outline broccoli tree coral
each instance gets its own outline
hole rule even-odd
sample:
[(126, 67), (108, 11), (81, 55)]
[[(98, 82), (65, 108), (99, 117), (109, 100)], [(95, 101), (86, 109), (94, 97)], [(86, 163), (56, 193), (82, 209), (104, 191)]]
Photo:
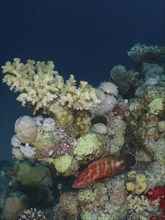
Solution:
[(8, 61), (2, 68), (4, 73), (6, 73), (2, 81), (7, 84), (11, 88), (9, 89), (22, 93), (16, 99), (21, 102), (23, 106), (27, 105), (34, 110), (34, 113), (40, 110), (45, 113), (49, 113), (49, 107), (54, 103), (58, 103), (63, 106), (78, 110), (87, 109), (91, 108), (93, 105), (99, 103), (99, 100), (96, 95), (96, 90), (85, 81), (80, 81), (80, 85), (77, 89), (76, 85), (76, 81), (73, 75), (70, 75), (69, 79), (65, 83), (63, 77), (59, 75), (57, 71), (54, 70), (54, 63), (51, 61), (46, 62), (48, 63), (38, 61), (37, 63), (33, 60), (27, 60), (27, 64), (23, 64), (19, 58), (15, 58), (13, 63)]

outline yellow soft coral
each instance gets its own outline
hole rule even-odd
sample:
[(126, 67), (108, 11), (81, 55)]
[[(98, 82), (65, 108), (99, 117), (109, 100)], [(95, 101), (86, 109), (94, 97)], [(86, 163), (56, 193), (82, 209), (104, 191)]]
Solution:
[(82, 203), (88, 203), (93, 202), (96, 198), (96, 192), (95, 192), (90, 189), (82, 189), (78, 191), (78, 193), (77, 197), (79, 202)]
[(57, 71), (54, 70), (54, 63), (51, 61), (46, 62), (48, 63), (38, 61), (28, 60), (26, 64), (23, 64), (19, 58), (15, 58), (13, 63), (8, 61), (2, 68), (4, 73), (7, 73), (2, 80), (11, 88), (9, 89), (22, 93), (16, 99), (21, 102), (23, 106), (27, 105), (33, 109), (34, 113), (39, 110), (45, 113), (49, 113), (49, 106), (54, 103), (58, 103), (63, 106), (76, 110), (90, 109), (94, 105), (100, 102), (96, 94), (96, 89), (91, 86), (85, 81), (81, 81), (78, 89), (76, 86), (76, 81), (73, 75), (70, 75), (70, 77), (65, 84), (63, 77), (59, 75)]
[(127, 191), (133, 193), (131, 194), (135, 194), (139, 195), (143, 193), (147, 188), (148, 186), (148, 182), (146, 176), (144, 174), (138, 173), (134, 170), (130, 171), (129, 171), (127, 175), (128, 177), (128, 181), (125, 182), (127, 183), (125, 183)]

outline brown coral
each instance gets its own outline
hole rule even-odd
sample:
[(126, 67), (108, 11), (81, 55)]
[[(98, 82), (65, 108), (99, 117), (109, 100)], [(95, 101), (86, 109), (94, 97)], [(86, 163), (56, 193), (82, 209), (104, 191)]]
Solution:
[(65, 213), (68, 217), (69, 215), (69, 219), (76, 219), (78, 215), (78, 203), (76, 194), (72, 192), (66, 192), (68, 193), (64, 193), (60, 198), (59, 204), (60, 206), (61, 211)]

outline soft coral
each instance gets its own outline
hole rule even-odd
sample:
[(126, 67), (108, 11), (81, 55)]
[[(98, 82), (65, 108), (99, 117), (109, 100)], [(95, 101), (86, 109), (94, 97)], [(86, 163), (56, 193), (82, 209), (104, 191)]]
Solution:
[(145, 194), (149, 200), (153, 201), (159, 199), (160, 199), (159, 203), (159, 207), (164, 213), (160, 216), (152, 216), (148, 219), (151, 220), (165, 220), (165, 185), (161, 186), (157, 186), (148, 190), (147, 191)]
[(145, 195), (146, 195), (149, 200), (156, 200), (156, 199), (165, 197), (165, 186), (157, 186), (148, 190), (147, 191)]

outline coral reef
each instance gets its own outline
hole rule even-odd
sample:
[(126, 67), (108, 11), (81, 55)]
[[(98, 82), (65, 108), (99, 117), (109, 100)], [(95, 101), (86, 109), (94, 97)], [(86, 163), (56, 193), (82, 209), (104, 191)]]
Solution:
[[(14, 129), (15, 133), (11, 139), (13, 162), (13, 166), (9, 168), (3, 168), (3, 172), (9, 179), (9, 187), (0, 191), (0, 214), (2, 220), (22, 219), (81, 220), (150, 220), (164, 219), (165, 213), (165, 171), (164, 167), (165, 159), (165, 68), (162, 62), (165, 57), (165, 48), (158, 46), (148, 46), (144, 44), (135, 44), (127, 54), (139, 63), (136, 67), (128, 70), (122, 65), (114, 66), (110, 72), (110, 81), (103, 81), (97, 89), (82, 80), (77, 88), (75, 79), (72, 74), (67, 81), (54, 70), (54, 65), (53, 61), (44, 62), (29, 60), (24, 65), (18, 57), (12, 62), (7, 62), (2, 68), (5, 75), (3, 81), (13, 90), (20, 93), (17, 100), (33, 111), (34, 116), (23, 115), (16, 120)], [(129, 167), (127, 155), (132, 155), (132, 161), (129, 157)]]

